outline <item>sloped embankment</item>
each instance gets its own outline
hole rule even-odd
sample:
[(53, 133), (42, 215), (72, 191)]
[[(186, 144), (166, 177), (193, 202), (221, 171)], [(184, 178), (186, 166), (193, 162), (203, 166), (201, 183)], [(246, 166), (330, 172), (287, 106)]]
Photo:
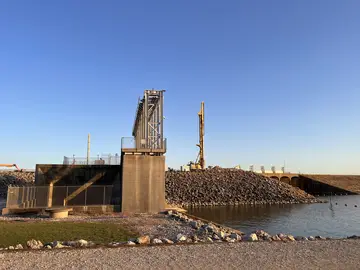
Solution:
[(185, 172), (171, 171), (166, 173), (166, 199), (169, 204), (185, 206), (216, 205), (225, 205), (248, 204), (254, 203), (261, 204), (296, 203), (312, 203), (318, 201), (311, 195), (306, 193), (300, 189), (281, 182), (275, 179), (268, 178), (256, 173), (234, 169), (227, 169), (215, 168), (202, 171)]
[(35, 175), (35, 174), (36, 173), (32, 172), (2, 171), (0, 171), (0, 198), (2, 198), (6, 197), (7, 189), (8, 186), (11, 185), (18, 186), (22, 186), (32, 184), (34, 183)]

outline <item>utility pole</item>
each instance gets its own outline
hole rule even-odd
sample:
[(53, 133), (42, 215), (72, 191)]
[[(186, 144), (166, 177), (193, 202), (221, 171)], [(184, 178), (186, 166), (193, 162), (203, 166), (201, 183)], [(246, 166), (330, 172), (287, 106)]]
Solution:
[(90, 161), (90, 133), (88, 134), (87, 149), (87, 165), (89, 165)]

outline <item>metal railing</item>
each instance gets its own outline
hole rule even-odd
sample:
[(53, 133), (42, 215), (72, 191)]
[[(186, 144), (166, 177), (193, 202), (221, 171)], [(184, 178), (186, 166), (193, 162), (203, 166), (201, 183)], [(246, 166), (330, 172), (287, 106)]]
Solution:
[(158, 143), (152, 143), (152, 139), (147, 142), (145, 141), (147, 140), (141, 140), (138, 142), (137, 142), (135, 137), (122, 137), (121, 142), (121, 148), (124, 149), (141, 149), (158, 150), (162, 150), (165, 152), (166, 152), (167, 142), (166, 137), (162, 142)]
[[(9, 186), (8, 188), (6, 206), (8, 208), (44, 208), (49, 207), (49, 192), (51, 187), (47, 186), (31, 186), (17, 187)], [(84, 190), (71, 200), (67, 202), (67, 206), (77, 206), (100, 205), (107, 205), (111, 204), (113, 189), (113, 185), (103, 185), (99, 186), (91, 186)], [(81, 187), (82, 186), (53, 186), (52, 190), (51, 207), (60, 207), (64, 206), (64, 199)]]
[(64, 156), (63, 164), (66, 165), (120, 165), (121, 161), (120, 155), (116, 154), (117, 155), (104, 155), (96, 157), (93, 157), (89, 158), (89, 160), (85, 157), (78, 157), (72, 156), (74, 157), (68, 157)]

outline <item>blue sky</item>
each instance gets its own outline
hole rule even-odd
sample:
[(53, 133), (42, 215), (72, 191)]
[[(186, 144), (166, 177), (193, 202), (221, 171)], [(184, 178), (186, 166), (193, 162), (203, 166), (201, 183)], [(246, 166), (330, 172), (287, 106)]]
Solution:
[(138, 97), (143, 94), (143, 89), (165, 89), (165, 135), (168, 139), (167, 165), (177, 167), (196, 158), (198, 133), (197, 115), (201, 101), (205, 101), (206, 117), (205, 149), (207, 165), (234, 166), (238, 164), (245, 168), (252, 164), (270, 169), (271, 163), (279, 169), (285, 159), (287, 170), (314, 173), (340, 173), (359, 174), (360, 132), (359, 124), (360, 78), (360, 1), (307, 0), (303, 1), (276, 0), (272, 1), (204, 1), (39, 1), (1, 1), (0, 6), (0, 112), (2, 117), (0, 127), (0, 163), (18, 163), (21, 167), (32, 168), (37, 163), (61, 163), (64, 155), (86, 156), (87, 133), (92, 135), (92, 155), (120, 152), (121, 137), (130, 136)]

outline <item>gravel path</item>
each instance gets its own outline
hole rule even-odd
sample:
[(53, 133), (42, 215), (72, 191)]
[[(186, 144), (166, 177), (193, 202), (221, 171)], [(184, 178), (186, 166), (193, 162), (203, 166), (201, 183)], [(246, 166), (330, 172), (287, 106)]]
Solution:
[(294, 243), (251, 243), (184, 245), (149, 247), (134, 247), (68, 250), (56, 250), (32, 252), (14, 252), (0, 253), (0, 269), (328, 269), (360, 269), (360, 241), (354, 240), (340, 240), (335, 241), (298, 242)]

